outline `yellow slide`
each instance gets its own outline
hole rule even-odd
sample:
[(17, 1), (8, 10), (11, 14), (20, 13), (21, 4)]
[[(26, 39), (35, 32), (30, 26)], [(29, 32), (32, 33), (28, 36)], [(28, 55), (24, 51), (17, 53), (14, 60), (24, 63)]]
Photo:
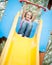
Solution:
[(0, 65), (39, 65), (39, 42), (41, 30), (42, 26), (41, 28), (42, 25), (42, 22), (40, 21), (39, 29), (38, 30), (37, 35), (36, 35), (32, 38), (21, 37), (20, 35), (15, 32), (16, 26), (20, 13), (21, 12), (18, 12), (14, 19), (14, 20), (10, 33), (6, 42), (5, 46), (1, 55), (0, 61)]

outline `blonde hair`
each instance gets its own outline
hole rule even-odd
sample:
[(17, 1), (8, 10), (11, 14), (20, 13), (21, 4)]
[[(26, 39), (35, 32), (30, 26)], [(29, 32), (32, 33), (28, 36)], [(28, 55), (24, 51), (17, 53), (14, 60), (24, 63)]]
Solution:
[(32, 20), (33, 14), (31, 10), (29, 10), (25, 13), (25, 18), (26, 16), (26, 15), (28, 12), (32, 13), (30, 20), (31, 18)]

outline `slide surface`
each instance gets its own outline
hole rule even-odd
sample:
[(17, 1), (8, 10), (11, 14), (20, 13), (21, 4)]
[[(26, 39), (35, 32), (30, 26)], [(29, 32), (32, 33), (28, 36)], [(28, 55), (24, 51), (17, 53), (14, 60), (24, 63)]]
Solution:
[(13, 23), (14, 17), (16, 16), (17, 12), (21, 10), (22, 4), (18, 1), (20, 0), (8, 0), (8, 2), (4, 13), (1, 21), (0, 22), (0, 38), (4, 36), (5, 37), (7, 38), (11, 29), (11, 27)]
[[(47, 51), (46, 50), (46, 48), (48, 40), (50, 33), (52, 30), (52, 24), (51, 26), (52, 22), (51, 23), (52, 19), (51, 17), (52, 17), (51, 15), (52, 13), (52, 11), (44, 12), (46, 13), (42, 14), (42, 18), (41, 16), (42, 22), (40, 22), (39, 30), (38, 31), (36, 36), (35, 34), (33, 38), (28, 38), (19, 36), (16, 32), (16, 30), (15, 32), (17, 24), (19, 17), (19, 11), (21, 10), (22, 4), (18, 1), (20, 0), (8, 0), (8, 3), (3, 17), (0, 23), (0, 37), (4, 36), (8, 38), (5, 46), (1, 55), (0, 64), (3, 65), (39, 65), (39, 50), (43, 52)], [(40, 46), (39, 48), (39, 44), (40, 42)], [(7, 23), (7, 28), (6, 26)], [(41, 37), (40, 35), (41, 33)], [(38, 57), (38, 61), (37, 59)], [(13, 10), (10, 10), (11, 9)]]
[[(1, 22), (0, 34), (2, 31), (1, 38), (3, 36), (7, 37), (7, 40), (4, 48), (1, 55), (0, 61), (0, 65), (39, 65), (39, 42), (41, 30), (42, 26), (41, 28), (41, 24), (40, 25), (36, 36), (35, 34), (33, 38), (28, 38), (19, 36), (16, 32), (16, 30), (15, 32), (18, 21), (20, 13), (20, 10), (22, 6), (20, 2), (18, 1), (20, 0), (8, 0), (8, 4), (6, 9), (2, 20), (1, 19), (2, 24)], [(7, 23), (7, 28), (6, 26)], [(43, 22), (39, 22), (41, 23)], [(38, 57), (38, 61), (37, 59)], [(10, 10), (11, 9), (13, 10)]]
[(46, 50), (48, 43), (51, 31), (52, 31), (52, 10), (48, 10), (48, 11), (43, 12), (41, 17), (42, 21), (42, 28), (40, 37), (39, 50), (39, 51), (44, 52), (46, 52)]
[[(41, 25), (42, 27), (41, 23), (42, 23), (40, 20), (40, 24), (37, 35), (33, 35), (35, 36), (32, 38), (21, 37), (20, 35), (15, 32), (16, 26), (18, 21), (19, 15), (21, 13), (18, 12), (14, 20), (11, 30), (9, 35), (5, 46), (1, 55), (0, 62), (1, 65), (39, 65), (39, 41), (41, 30)], [(38, 61), (37, 59), (38, 57)]]

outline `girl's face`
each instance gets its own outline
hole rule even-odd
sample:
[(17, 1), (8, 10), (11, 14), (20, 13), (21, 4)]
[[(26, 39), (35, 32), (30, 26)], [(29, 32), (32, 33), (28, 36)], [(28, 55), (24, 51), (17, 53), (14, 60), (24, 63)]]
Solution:
[(29, 21), (31, 19), (32, 15), (32, 13), (31, 12), (27, 12), (26, 15), (25, 19)]

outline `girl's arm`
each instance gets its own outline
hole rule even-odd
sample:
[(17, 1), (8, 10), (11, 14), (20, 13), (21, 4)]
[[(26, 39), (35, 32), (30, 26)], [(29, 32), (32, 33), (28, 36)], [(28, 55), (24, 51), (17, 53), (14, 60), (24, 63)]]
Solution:
[(27, 3), (26, 3), (23, 8), (22, 19), (26, 18), (25, 17), (26, 9), (28, 5)]
[(24, 19), (25, 19), (25, 15), (27, 6), (27, 3), (26, 3), (23, 8), (22, 17), (22, 19), (20, 25), (21, 27)]
[(32, 21), (34, 21), (38, 15), (38, 13), (40, 9), (41, 8), (37, 8), (36, 13), (35, 11), (31, 20)]

